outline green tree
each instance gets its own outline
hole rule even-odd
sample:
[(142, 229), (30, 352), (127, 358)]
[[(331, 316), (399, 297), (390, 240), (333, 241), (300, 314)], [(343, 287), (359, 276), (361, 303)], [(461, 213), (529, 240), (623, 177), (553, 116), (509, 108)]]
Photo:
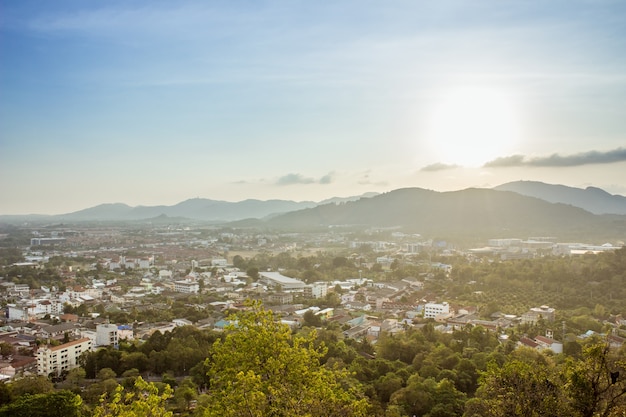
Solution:
[(312, 310), (308, 310), (304, 313), (303, 317), (304, 325), (312, 327), (320, 327), (322, 323), (321, 320), (320, 316), (315, 314)]
[(271, 311), (264, 310), (259, 303), (248, 303), (249, 310), (229, 318), (238, 325), (230, 327), (223, 341), (219, 340), (214, 343), (210, 357), (206, 361), (210, 383), (209, 397), (205, 415), (214, 416), (293, 416), (298, 415), (313, 416), (367, 416), (368, 401), (359, 397), (357, 390), (346, 385), (349, 381), (347, 372), (337, 368), (328, 368), (321, 366), (320, 359), (325, 353), (324, 346), (314, 347), (315, 331), (303, 336), (293, 335), (289, 327), (278, 322)]
[(32, 394), (30, 395), (48, 393), (54, 390), (54, 386), (45, 376), (26, 376), (28, 377), (21, 378), (15, 381), (10, 384), (11, 392), (14, 397), (18, 397), (27, 394)]
[(15, 348), (12, 344), (4, 342), (0, 342), (0, 355), (3, 357), (7, 357), (15, 354)]
[(623, 357), (619, 359), (612, 356), (608, 344), (604, 343), (596, 343), (586, 347), (583, 351), (583, 358), (579, 360), (570, 358), (565, 366), (564, 372), (567, 382), (566, 391), (575, 408), (581, 417), (608, 416), (617, 409), (626, 411), (626, 361)]
[[(574, 415), (571, 409), (562, 389), (563, 383), (552, 363), (532, 350), (522, 348), (522, 355), (512, 358), (501, 367), (491, 362), (486, 372), (481, 378), (481, 385), (477, 392), (477, 397), (481, 400), (483, 408), (489, 411), (488, 415), (494, 417), (507, 417), (511, 416), (530, 417), (553, 417)], [(480, 405), (472, 403), (474, 409), (478, 409)]]
[(177, 406), (180, 411), (186, 411), (189, 409), (191, 402), (197, 398), (198, 396), (197, 386), (194, 383), (190, 378), (185, 378), (181, 383), (174, 392), (174, 400)]
[(255, 281), (257, 281), (259, 278), (259, 269), (256, 267), (251, 267), (247, 269), (246, 274)]
[(60, 391), (31, 395), (27, 394), (23, 395), (13, 402), (1, 408), (0, 409), (0, 417), (80, 417), (82, 414), (82, 398), (70, 391), (62, 390)]
[(138, 377), (132, 389), (125, 389), (119, 385), (110, 399), (106, 394), (101, 397), (100, 404), (94, 410), (93, 417), (143, 417), (147, 416), (160, 417), (170, 417), (174, 414), (166, 410), (166, 402), (172, 395), (172, 389), (166, 385), (162, 393), (159, 393), (159, 389), (155, 384), (144, 381), (141, 377)]

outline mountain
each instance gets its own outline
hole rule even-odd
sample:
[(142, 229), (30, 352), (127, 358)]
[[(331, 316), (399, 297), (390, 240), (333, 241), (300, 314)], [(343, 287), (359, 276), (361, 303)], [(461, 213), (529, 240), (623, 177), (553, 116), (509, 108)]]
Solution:
[(584, 189), (559, 185), (547, 184), (542, 182), (530, 181), (516, 181), (503, 184), (494, 188), (495, 190), (506, 191), (510, 191), (527, 196), (535, 197), (550, 202), (567, 204), (584, 209), (595, 214), (626, 214), (626, 197), (619, 195), (612, 195), (599, 188), (593, 187), (588, 187)]
[(288, 213), (267, 220), (268, 226), (279, 229), (300, 230), (327, 228), (332, 226), (401, 227), (406, 231), (430, 235), (454, 237), (507, 237), (554, 236), (564, 239), (578, 239), (596, 237), (605, 239), (614, 238), (622, 239), (626, 233), (626, 216), (596, 215), (571, 205), (557, 204), (511, 192), (488, 189), (469, 189), (451, 192), (439, 192), (417, 188), (407, 188), (393, 191), (373, 197), (336, 205), (324, 205)]
[(68, 221), (85, 220), (102, 220), (123, 221), (138, 220), (154, 218), (164, 215), (170, 217), (182, 217), (197, 220), (227, 222), (251, 217), (260, 218), (277, 213), (282, 213), (305, 208), (314, 207), (317, 203), (310, 201), (299, 202), (284, 200), (269, 200), (265, 201), (250, 199), (238, 202), (231, 202), (198, 198), (184, 201), (172, 206), (143, 206), (131, 207), (124, 204), (105, 204), (72, 213), (55, 216), (58, 220)]
[(367, 193), (362, 196), (358, 196), (342, 198), (336, 197), (318, 203), (313, 201), (264, 200), (249, 199), (237, 202), (231, 202), (199, 198), (189, 199), (172, 206), (140, 206), (132, 207), (123, 203), (104, 204), (66, 214), (51, 216), (39, 215), (17, 216), (0, 216), (0, 221), (14, 222), (25, 221), (50, 221), (61, 222), (84, 221), (132, 221), (153, 219), (163, 216), (170, 218), (184, 218), (196, 220), (218, 222), (231, 222), (251, 218), (260, 219), (273, 216), (292, 211), (314, 207), (320, 204), (338, 204), (368, 196), (376, 195), (376, 193)]

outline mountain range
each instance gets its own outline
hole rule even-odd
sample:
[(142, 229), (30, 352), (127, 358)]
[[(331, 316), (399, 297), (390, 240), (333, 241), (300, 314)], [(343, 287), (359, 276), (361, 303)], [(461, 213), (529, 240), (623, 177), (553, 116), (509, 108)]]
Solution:
[(613, 195), (599, 188), (593, 187), (588, 187), (584, 189), (559, 185), (548, 184), (535, 181), (516, 181), (503, 184), (494, 188), (495, 190), (506, 191), (512, 191), (524, 195), (538, 198), (553, 203), (562, 203), (582, 208), (594, 214), (626, 214), (626, 197), (619, 195)]
[(577, 207), (560, 203), (551, 203), (541, 199), (512, 192), (489, 189), (471, 189), (449, 192), (439, 192), (417, 188), (407, 188), (393, 191), (370, 198), (334, 205), (323, 205), (281, 215), (267, 220), (267, 225), (274, 229), (293, 230), (303, 230), (337, 226), (399, 227), (410, 232), (447, 237), (467, 238), (551, 236), (570, 239), (594, 238), (623, 240), (626, 235), (626, 215), (597, 215)]
[(8, 222), (23, 221), (70, 222), (83, 221), (170, 221), (187, 219), (227, 224), (232, 227), (259, 227), (290, 231), (322, 229), (339, 226), (378, 227), (401, 227), (405, 230), (430, 235), (466, 237), (555, 236), (574, 239), (589, 238), (625, 240), (626, 234), (626, 197), (610, 194), (598, 188), (581, 189), (537, 182), (519, 181), (488, 189), (473, 188), (449, 192), (440, 192), (418, 188), (399, 189), (382, 194), (373, 193), (347, 198), (336, 198), (318, 202), (308, 201), (298, 202), (286, 200), (249, 200), (230, 202), (198, 198), (187, 200), (172, 206), (143, 206), (133, 207), (123, 204), (105, 204), (68, 214), (52, 216), (0, 216), (0, 221)]

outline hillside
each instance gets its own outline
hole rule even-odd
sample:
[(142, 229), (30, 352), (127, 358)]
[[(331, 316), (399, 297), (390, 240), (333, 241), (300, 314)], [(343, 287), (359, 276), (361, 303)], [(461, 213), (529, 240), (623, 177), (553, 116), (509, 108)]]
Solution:
[(619, 195), (612, 195), (599, 188), (593, 187), (588, 187), (584, 189), (559, 185), (547, 184), (542, 182), (530, 181), (515, 181), (494, 187), (495, 190), (504, 191), (510, 191), (527, 196), (535, 197), (553, 203), (562, 203), (582, 208), (594, 214), (617, 214), (626, 215), (626, 197)]
[(613, 238), (623, 239), (626, 235), (626, 216), (599, 216), (569, 205), (549, 203), (540, 199), (509, 192), (486, 189), (469, 189), (451, 192), (438, 192), (416, 188), (398, 189), (375, 197), (337, 205), (325, 205), (289, 213), (267, 220), (270, 227), (294, 230), (301, 229), (325, 228), (335, 225), (354, 225), (376, 227), (386, 227), (399, 226), (408, 231), (430, 235), (447, 236), (505, 237), (516, 236), (556, 236), (560, 238), (579, 239), (594, 237), (606, 239)]

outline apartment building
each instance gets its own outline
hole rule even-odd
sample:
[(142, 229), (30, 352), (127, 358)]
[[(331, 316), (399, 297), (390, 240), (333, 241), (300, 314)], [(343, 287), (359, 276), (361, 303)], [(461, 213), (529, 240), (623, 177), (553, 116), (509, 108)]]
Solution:
[(450, 313), (450, 308), (449, 303), (445, 302), (443, 303), (429, 303), (425, 304), (424, 311), (424, 318), (435, 318), (441, 315), (446, 315)]
[(51, 374), (59, 375), (64, 371), (68, 371), (79, 366), (79, 358), (85, 352), (91, 350), (92, 346), (92, 341), (88, 338), (84, 338), (56, 346), (48, 346), (40, 347), (37, 353), (37, 371), (39, 375), (47, 376)]

